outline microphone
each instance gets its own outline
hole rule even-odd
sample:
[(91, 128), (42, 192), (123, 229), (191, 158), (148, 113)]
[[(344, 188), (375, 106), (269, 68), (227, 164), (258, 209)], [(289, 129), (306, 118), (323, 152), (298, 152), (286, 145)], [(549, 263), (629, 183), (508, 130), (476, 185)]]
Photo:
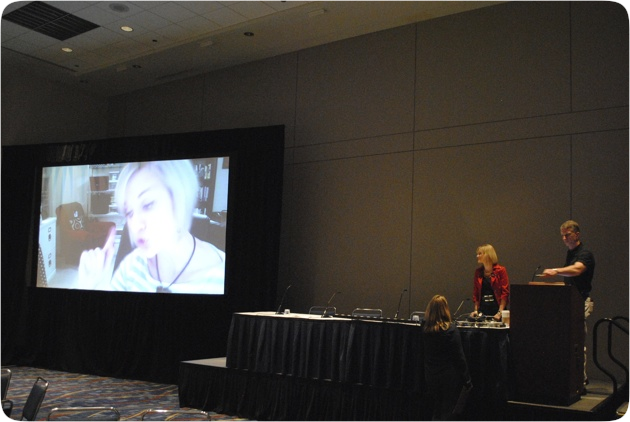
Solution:
[(533, 282), (536, 277), (538, 271), (541, 267), (541, 265), (539, 265), (534, 272), (532, 276), (531, 282), (532, 280)]
[(457, 318), (457, 314), (465, 302), (470, 300), (470, 298), (464, 298), (466, 299), (462, 300), (460, 304), (453, 315), (453, 319), (455, 319)]
[(398, 317), (401, 305), (401, 303), (404, 293), (407, 292), (407, 289), (403, 289), (400, 296), (398, 307), (396, 313), (394, 317), (394, 319), (397, 319)]
[(288, 291), (292, 286), (293, 285), (289, 285), (286, 289), (283, 295), (277, 310), (276, 313), (277, 314), (282, 314), (281, 310), (282, 306), (283, 303), (286, 295)]
[(328, 307), (332, 300), (335, 296), (336, 294), (340, 294), (341, 292), (338, 291), (338, 292), (333, 293), (333, 294), (328, 301), (326, 305), (323, 313), (322, 314), (322, 318), (329, 317), (331, 316), (327, 315)]

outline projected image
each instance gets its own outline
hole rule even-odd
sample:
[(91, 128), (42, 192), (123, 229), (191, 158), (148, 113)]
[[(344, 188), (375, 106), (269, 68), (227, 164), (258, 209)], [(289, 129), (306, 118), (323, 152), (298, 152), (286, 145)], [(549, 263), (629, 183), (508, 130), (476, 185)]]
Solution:
[(38, 287), (139, 292), (206, 294), (223, 294), (225, 290), (225, 240), (227, 216), (229, 169), (229, 157), (213, 157), (204, 159), (50, 167), (43, 167), (42, 174), (41, 210), (37, 280)]

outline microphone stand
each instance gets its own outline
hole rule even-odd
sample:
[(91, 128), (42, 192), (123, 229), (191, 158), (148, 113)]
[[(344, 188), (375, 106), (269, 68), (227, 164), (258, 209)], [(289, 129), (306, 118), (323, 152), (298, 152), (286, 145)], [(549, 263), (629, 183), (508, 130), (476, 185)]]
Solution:
[(283, 303), (285, 298), (288, 291), (292, 286), (293, 285), (289, 285), (286, 289), (283, 295), (279, 305), (277, 309), (276, 314), (282, 314), (281, 309)]
[(322, 314), (322, 318), (330, 317), (327, 313), (328, 307), (332, 300), (335, 296), (337, 294), (342, 292), (335, 292), (328, 301), (326, 305), (323, 313)]
[(407, 289), (403, 289), (400, 296), (398, 307), (396, 313), (394, 317), (394, 319), (398, 319), (399, 311), (400, 311), (401, 303), (404, 293), (407, 292)]
[(453, 319), (455, 319), (457, 318), (457, 314), (465, 302), (470, 300), (470, 298), (464, 298), (466, 299), (462, 300), (460, 304), (453, 315)]
[(536, 277), (536, 275), (538, 271), (541, 267), (541, 265), (539, 265), (534, 272), (532, 277), (531, 281), (535, 281), (534, 280)]

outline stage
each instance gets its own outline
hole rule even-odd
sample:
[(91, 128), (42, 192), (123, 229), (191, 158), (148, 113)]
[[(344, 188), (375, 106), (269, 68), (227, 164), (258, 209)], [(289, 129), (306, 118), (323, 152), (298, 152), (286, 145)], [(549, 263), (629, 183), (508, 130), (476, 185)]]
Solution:
[[(344, 388), (331, 382), (300, 381), (279, 375), (258, 376), (248, 371), (227, 369), (226, 357), (181, 362), (179, 390), (180, 407), (188, 407), (225, 414), (229, 414), (253, 420), (350, 420), (350, 417), (332, 417), (338, 414), (347, 415), (354, 413), (358, 417), (356, 406), (360, 405), (366, 409), (361, 420), (430, 420), (430, 416), (412, 405), (420, 399), (411, 395), (405, 395), (395, 398), (385, 392), (358, 385)], [(501, 413), (496, 415), (495, 420), (611, 420), (611, 417), (602, 416), (602, 408), (611, 397), (612, 383), (594, 380), (590, 385), (589, 392), (570, 406), (553, 406), (513, 401), (507, 401)], [(340, 404), (346, 404), (352, 407), (346, 410), (332, 408)], [(367, 404), (362, 397), (372, 397), (375, 403)], [(379, 410), (378, 405), (386, 401), (393, 402)], [(398, 402), (404, 409), (391, 408)], [(304, 404), (304, 395), (311, 399)], [(331, 397), (340, 393), (343, 397)], [(401, 400), (412, 400), (402, 404)]]
[[(269, 312), (234, 314), (228, 340), (227, 357), (186, 361), (179, 363), (179, 390), (180, 406), (233, 415), (254, 420), (430, 420), (432, 408), (425, 395), (422, 336), (419, 324), (403, 321), (379, 321), (342, 318), (325, 318), (296, 314), (282, 317)], [(509, 329), (459, 328), (474, 387), (460, 419), (467, 420), (606, 420), (615, 419), (611, 401), (612, 385), (591, 380), (588, 393), (569, 406), (551, 406), (511, 400), (512, 373), (509, 356)], [(627, 384), (624, 397), (627, 402)]]

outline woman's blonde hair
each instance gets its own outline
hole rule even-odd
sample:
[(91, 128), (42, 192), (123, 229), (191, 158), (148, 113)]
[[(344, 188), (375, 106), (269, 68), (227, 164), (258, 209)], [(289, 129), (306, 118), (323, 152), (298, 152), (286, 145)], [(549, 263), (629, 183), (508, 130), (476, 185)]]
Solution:
[[(494, 265), (498, 263), (498, 257), (496, 252), (493, 246), (489, 244), (485, 244), (478, 247), (476, 252), (478, 253), (480, 252), (486, 255), (490, 261), (492, 265)], [(481, 267), (484, 264), (480, 264)]]
[(423, 331), (429, 333), (435, 333), (448, 330), (452, 322), (452, 320), (449, 308), (448, 303), (445, 297), (441, 295), (435, 295), (427, 305), (425, 313), (425, 321), (423, 325)]
[(128, 163), (125, 168), (121, 171), (115, 192), (115, 198), (118, 208), (120, 214), (126, 215), (125, 202), (125, 196), (128, 183), (134, 174), (143, 169), (147, 169), (153, 172), (167, 189), (172, 199), (175, 218), (179, 229), (181, 230), (188, 231), (192, 225), (193, 213), (197, 203), (199, 191), (199, 182), (197, 174), (189, 160), (169, 160), (165, 161), (141, 162)]

